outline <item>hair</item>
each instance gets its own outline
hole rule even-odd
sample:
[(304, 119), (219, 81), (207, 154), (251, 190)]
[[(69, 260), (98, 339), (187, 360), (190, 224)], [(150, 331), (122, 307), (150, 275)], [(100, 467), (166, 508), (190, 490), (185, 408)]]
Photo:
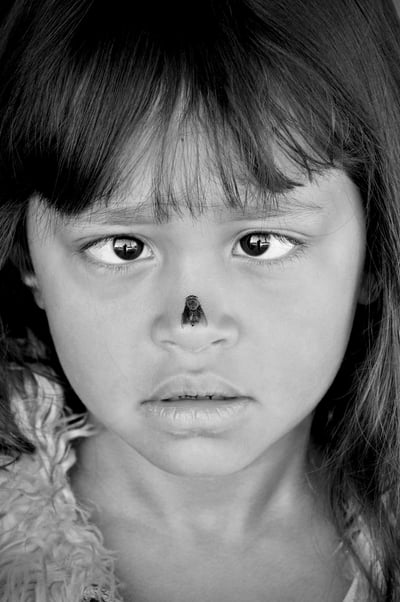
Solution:
[[(334, 523), (342, 540), (369, 580), (372, 600), (393, 602), (400, 597), (399, 509), (400, 485), (400, 23), (392, 0), (208, 0), (190, 5), (183, 1), (110, 4), (92, 0), (3, 0), (0, 10), (0, 293), (0, 447), (12, 459), (35, 450), (19, 431), (12, 414), (10, 400), (24, 388), (24, 382), (40, 370), (64, 384), (67, 405), (76, 408), (78, 402), (65, 379), (54, 348), (44, 312), (38, 309), (22, 277), (32, 271), (25, 229), (27, 208), (31, 198), (40, 197), (61, 216), (74, 216), (121, 193), (131, 177), (151, 162), (153, 208), (160, 221), (180, 206), (171, 184), (178, 136), (188, 128), (207, 143), (208, 158), (222, 185), (225, 204), (243, 207), (255, 198), (271, 204), (278, 194), (301, 184), (283, 170), (276, 157), (285, 155), (298, 172), (310, 179), (330, 169), (343, 169), (361, 191), (366, 213), (367, 238), (366, 271), (371, 278), (370, 305), (358, 307), (346, 355), (335, 381), (315, 411), (309, 448), (320, 458)], [(197, 165), (190, 165), (183, 176), (186, 183), (184, 202), (193, 215), (206, 205)], [(355, 517), (365, 525), (377, 563), (365, 564), (352, 538)]]

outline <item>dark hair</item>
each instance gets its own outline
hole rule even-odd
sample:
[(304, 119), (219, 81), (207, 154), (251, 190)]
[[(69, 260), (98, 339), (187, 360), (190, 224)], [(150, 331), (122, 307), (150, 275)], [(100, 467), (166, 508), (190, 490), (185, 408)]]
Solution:
[[(218, 0), (127, 3), (117, 0), (112, 4), (91, 0), (3, 0), (0, 10), (0, 282), (1, 349), (0, 366), (0, 444), (11, 457), (34, 450), (13, 422), (9, 398), (35, 370), (48, 371), (65, 384), (66, 394), (73, 397), (57, 359), (45, 319), (20, 276), (32, 270), (25, 235), (25, 218), (29, 199), (38, 195), (64, 216), (78, 214), (96, 202), (107, 202), (148, 157), (152, 160), (154, 212), (161, 220), (169, 210), (180, 210), (168, 178), (174, 166), (163, 158), (173, 155), (179, 131), (189, 126), (207, 141), (209, 156), (222, 184), (227, 204), (243, 206), (242, 183), (263, 202), (273, 202), (275, 194), (300, 184), (279, 167), (276, 157), (279, 150), (309, 179), (329, 168), (342, 168), (361, 190), (367, 217), (367, 271), (372, 276), (371, 304), (357, 311), (351, 339), (342, 366), (330, 390), (315, 410), (310, 447), (321, 457), (333, 518), (343, 541), (364, 570), (371, 584), (371, 599), (393, 601), (400, 599), (399, 493), (400, 489), (400, 95), (400, 25), (392, 0)], [(380, 569), (380, 575), (361, 560), (348, 525), (356, 517), (366, 525)], [(200, 181), (196, 195), (190, 194), (189, 182), (185, 202), (193, 214), (203, 208)]]

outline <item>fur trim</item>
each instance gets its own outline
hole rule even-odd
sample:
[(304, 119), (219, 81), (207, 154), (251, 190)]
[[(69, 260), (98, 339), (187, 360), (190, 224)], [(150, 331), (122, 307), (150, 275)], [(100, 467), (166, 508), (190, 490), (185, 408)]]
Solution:
[(35, 454), (22, 456), (17, 462), (0, 471), (0, 601), (5, 602), (74, 602), (91, 600), (122, 602), (117, 590), (117, 583), (114, 574), (114, 555), (104, 548), (102, 535), (98, 529), (89, 522), (89, 513), (78, 505), (68, 481), (67, 473), (77, 458), (70, 442), (78, 438), (90, 436), (94, 431), (83, 416), (66, 416), (63, 412), (63, 396), (60, 388), (43, 377), (37, 376), (37, 391), (31, 391), (26, 397), (14, 399), (13, 408), (18, 426), (37, 448)]

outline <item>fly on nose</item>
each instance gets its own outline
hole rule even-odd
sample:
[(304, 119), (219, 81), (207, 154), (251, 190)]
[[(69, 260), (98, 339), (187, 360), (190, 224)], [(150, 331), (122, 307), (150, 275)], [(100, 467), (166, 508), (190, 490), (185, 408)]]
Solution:
[(182, 327), (189, 323), (192, 327), (196, 324), (203, 323), (201, 324), (207, 325), (207, 320), (204, 313), (199, 300), (197, 296), (193, 295), (188, 295), (185, 300), (185, 304), (183, 312), (181, 321)]

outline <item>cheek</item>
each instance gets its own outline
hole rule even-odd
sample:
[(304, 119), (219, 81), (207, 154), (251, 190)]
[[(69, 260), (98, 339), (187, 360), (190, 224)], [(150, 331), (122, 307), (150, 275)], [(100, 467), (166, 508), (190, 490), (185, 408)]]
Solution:
[[(110, 397), (125, 393), (132, 397), (132, 382), (136, 383), (139, 389), (147, 377), (147, 368), (143, 352), (143, 343), (145, 339), (146, 309), (131, 296), (129, 308), (123, 308), (117, 303), (102, 300), (98, 292), (90, 292), (90, 287), (77, 285), (72, 279), (50, 283), (45, 288), (47, 313), (50, 329), (59, 358), (68, 379), (77, 394), (86, 405), (104, 403), (109, 404)], [(136, 311), (138, 305), (142, 308), (140, 312)]]
[[(332, 383), (339, 369), (344, 356), (350, 335), (357, 303), (362, 257), (360, 253), (358, 261), (345, 263), (338, 261), (331, 264), (324, 262), (322, 270), (313, 264), (309, 270), (303, 270), (298, 281), (282, 288), (277, 292), (269, 292), (266, 305), (256, 311), (260, 318), (257, 331), (258, 337), (255, 341), (255, 348), (264, 350), (262, 354), (256, 353), (252, 354), (252, 362), (255, 357), (254, 373), (264, 375), (262, 385), (265, 390), (296, 407), (302, 404), (309, 404), (310, 411), (322, 398)], [(263, 311), (264, 320), (260, 317)]]
[(293, 341), (288, 347), (288, 363), (287, 368), (288, 374), (301, 372), (303, 379), (307, 379), (310, 386), (314, 383), (330, 383), (338, 370), (346, 349), (352, 326), (356, 304), (352, 298), (343, 299), (336, 291), (328, 289), (324, 291), (310, 291), (298, 300), (297, 309), (287, 321), (288, 328), (292, 327)]

